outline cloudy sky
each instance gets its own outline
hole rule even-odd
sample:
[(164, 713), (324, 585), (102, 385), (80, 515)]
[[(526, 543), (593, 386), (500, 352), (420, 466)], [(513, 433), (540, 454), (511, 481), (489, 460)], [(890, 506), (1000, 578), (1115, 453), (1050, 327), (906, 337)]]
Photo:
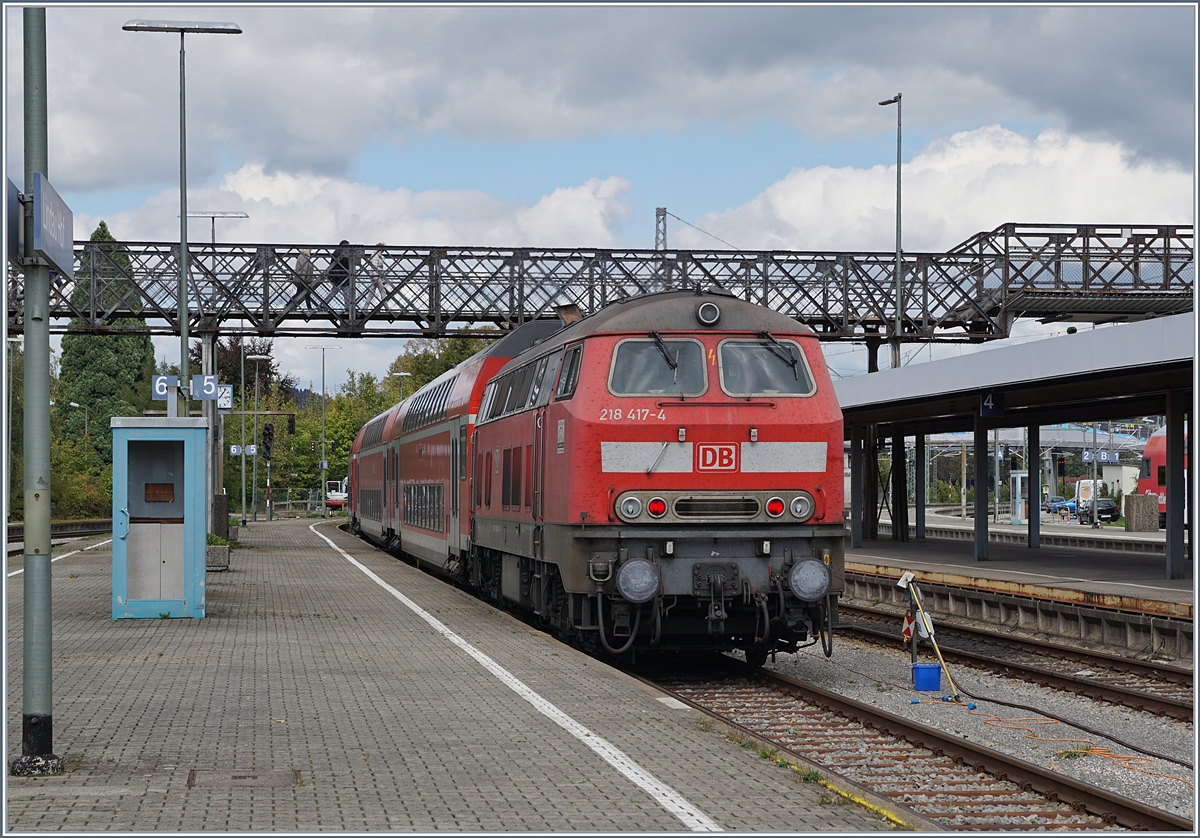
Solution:
[[(477, 7), (60, 7), (48, 6), (49, 177), (75, 213), (76, 238), (86, 238), (102, 218), (120, 240), (172, 240), (178, 237), (178, 38), (121, 31), (129, 18), (235, 21), (245, 34), (189, 36), (187, 53), (189, 209), (247, 212), (250, 219), (216, 222), (219, 240), (290, 243), (383, 242), (413, 245), (651, 247), (655, 207), (663, 206), (705, 233), (671, 219), (668, 243), (675, 248), (719, 246), (711, 235), (742, 248), (888, 250), (894, 246), (896, 109), (875, 103), (903, 92), (904, 243), (907, 250), (941, 250), (1007, 221), (1074, 223), (1194, 223), (1196, 24), (1194, 6), (1067, 6)], [(22, 183), (21, 9), (6, 6), (6, 175)], [(279, 354), (301, 382), (320, 381), (318, 353), (302, 350), (311, 340), (279, 340)], [(380, 374), (400, 350), (395, 341), (371, 340), (354, 345), (353, 368)], [(850, 375), (864, 366), (863, 352), (831, 345), (833, 369)], [(177, 361), (178, 341), (158, 340), (158, 357)], [(209, 221), (199, 219), (190, 230), (192, 240), (207, 240)], [(346, 375), (330, 355), (329, 382), (338, 385)]]

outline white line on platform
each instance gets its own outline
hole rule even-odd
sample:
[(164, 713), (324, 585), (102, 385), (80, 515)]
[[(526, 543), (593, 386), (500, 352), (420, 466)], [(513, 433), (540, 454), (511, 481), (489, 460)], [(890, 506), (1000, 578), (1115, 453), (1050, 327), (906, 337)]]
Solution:
[[(1114, 585), (1124, 587), (1130, 587), (1174, 593), (1178, 593), (1180, 589), (1110, 580), (1087, 579), (1080, 577), (1066, 577), (1056, 576), (1046, 573), (1035, 573), (1006, 569), (1001, 572), (1008, 574), (1063, 583), (1075, 582), (1080, 583)], [(849, 554), (851, 562), (860, 557), (887, 562), (891, 565), (904, 564), (904, 561), (896, 557), (888, 557), (862, 553)], [(969, 575), (971, 570), (969, 566), (955, 565), (940, 565), (935, 568), (933, 572), (952, 573), (958, 573), (962, 575)], [(919, 564), (911, 561), (906, 563), (916, 566)]]
[(329, 544), (333, 549), (420, 617), (436, 631), (465, 652), (536, 709), (591, 749), (650, 796), (693, 831), (700, 832), (719, 832), (723, 829), (670, 787), (663, 783), (639, 766), (626, 754), (573, 719), (526, 685), (488, 656), (469, 643), (339, 547), (329, 538), (316, 530), (314, 523), (309, 529)]
[[(99, 543), (52, 558), (50, 563), (69, 557), (85, 550), (90, 550), (111, 542), (113, 539), (108, 539)], [(24, 567), (7, 573), (7, 577), (11, 577), (23, 573)]]

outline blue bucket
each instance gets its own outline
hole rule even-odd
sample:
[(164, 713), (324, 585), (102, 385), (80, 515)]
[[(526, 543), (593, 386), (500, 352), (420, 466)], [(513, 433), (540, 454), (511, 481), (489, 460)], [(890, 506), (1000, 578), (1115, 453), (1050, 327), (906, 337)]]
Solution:
[(942, 669), (940, 664), (934, 663), (930, 664), (912, 664), (914, 685), (916, 691), (924, 691), (939, 692), (941, 688), (941, 679)]

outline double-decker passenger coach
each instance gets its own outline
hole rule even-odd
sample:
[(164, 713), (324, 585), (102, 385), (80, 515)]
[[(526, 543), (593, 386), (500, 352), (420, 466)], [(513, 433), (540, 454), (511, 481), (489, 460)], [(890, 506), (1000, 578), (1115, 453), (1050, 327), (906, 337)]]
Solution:
[[(522, 610), (587, 650), (623, 655), (646, 649), (743, 649), (751, 665), (760, 665), (771, 652), (822, 639), (828, 655), (843, 574), (842, 418), (815, 333), (795, 320), (718, 290), (667, 292), (622, 300), (572, 324), (532, 322), (366, 425), (355, 446), (356, 475), (378, 448), (395, 450), (395, 460), (383, 456), (383, 520), (366, 517), (365, 486), (352, 492), (354, 524), (368, 537), (448, 574), (490, 600)], [(392, 498), (398, 498), (398, 520), (388, 517)]]

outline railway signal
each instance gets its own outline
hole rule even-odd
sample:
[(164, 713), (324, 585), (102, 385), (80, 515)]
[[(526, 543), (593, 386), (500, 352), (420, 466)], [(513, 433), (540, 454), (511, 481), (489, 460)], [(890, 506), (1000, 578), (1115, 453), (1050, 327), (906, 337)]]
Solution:
[(263, 453), (266, 460), (270, 461), (273, 453), (274, 433), (274, 427), (272, 423), (264, 425), (262, 437)]

